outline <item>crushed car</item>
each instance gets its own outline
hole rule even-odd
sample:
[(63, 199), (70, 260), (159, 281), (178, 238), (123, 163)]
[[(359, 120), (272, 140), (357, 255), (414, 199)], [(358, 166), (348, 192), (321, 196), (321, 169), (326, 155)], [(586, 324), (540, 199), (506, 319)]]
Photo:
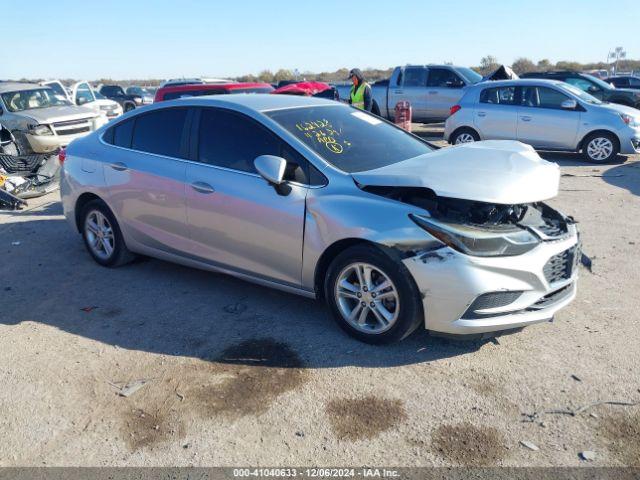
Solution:
[(18, 209), (26, 206), (26, 199), (42, 196), (59, 188), (59, 179), (60, 165), (58, 159), (58, 152), (51, 154), (21, 154), (14, 136), (7, 128), (0, 124), (0, 208), (9, 209)]

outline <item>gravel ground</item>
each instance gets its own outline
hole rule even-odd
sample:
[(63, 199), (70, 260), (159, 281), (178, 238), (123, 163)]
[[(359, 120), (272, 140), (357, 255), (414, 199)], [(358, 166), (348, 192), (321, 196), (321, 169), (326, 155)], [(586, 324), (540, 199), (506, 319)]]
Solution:
[[(640, 402), (639, 294), (640, 266), (640, 157), (616, 165), (596, 166), (582, 163), (576, 155), (543, 154), (563, 167), (561, 194), (550, 203), (579, 220), (585, 252), (593, 258), (593, 271), (582, 270), (577, 299), (550, 323), (530, 327), (521, 332), (493, 340), (466, 342), (434, 338), (421, 330), (396, 346), (371, 347), (349, 339), (333, 324), (322, 304), (227, 277), (149, 259), (115, 270), (101, 268), (90, 259), (81, 241), (62, 218), (58, 192), (30, 202), (30, 211), (0, 213), (0, 249), (4, 258), (0, 271), (0, 466), (110, 466), (351, 465), (427, 466), (438, 465), (571, 466), (588, 463), (578, 458), (581, 451), (596, 452), (590, 465), (640, 465), (640, 406), (597, 405), (575, 415), (542, 412), (570, 410), (602, 401)], [(117, 395), (120, 387), (138, 381), (147, 382), (128, 398)], [(441, 128), (419, 128), (420, 135), (441, 140)], [(520, 442), (534, 443), (537, 452)]]

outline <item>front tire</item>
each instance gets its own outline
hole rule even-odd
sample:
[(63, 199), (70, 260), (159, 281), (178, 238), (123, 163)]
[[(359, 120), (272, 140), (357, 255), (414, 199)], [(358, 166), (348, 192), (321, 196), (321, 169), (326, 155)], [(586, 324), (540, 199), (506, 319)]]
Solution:
[(587, 160), (592, 163), (607, 163), (613, 160), (618, 155), (620, 148), (618, 139), (613, 134), (606, 132), (597, 132), (590, 135), (583, 141), (583, 152)]
[(106, 204), (100, 200), (93, 200), (83, 207), (81, 217), (82, 221), (81, 226), (83, 239), (86, 247), (90, 254), (97, 263), (106, 267), (117, 267), (130, 262), (134, 259), (134, 255), (127, 249), (119, 226), (113, 214)]
[(480, 137), (478, 133), (474, 130), (470, 128), (461, 128), (452, 134), (451, 144), (456, 145), (475, 142), (480, 141)]
[(337, 256), (329, 267), (325, 281), (325, 298), (334, 319), (343, 330), (356, 339), (371, 344), (386, 344), (400, 341), (412, 333), (424, 320), (421, 298), (418, 290), (409, 272), (403, 264), (380, 249), (372, 245), (359, 245), (347, 249)]
[(126, 103), (124, 106), (124, 113), (126, 113), (130, 111), (135, 109), (135, 105), (131, 103)]

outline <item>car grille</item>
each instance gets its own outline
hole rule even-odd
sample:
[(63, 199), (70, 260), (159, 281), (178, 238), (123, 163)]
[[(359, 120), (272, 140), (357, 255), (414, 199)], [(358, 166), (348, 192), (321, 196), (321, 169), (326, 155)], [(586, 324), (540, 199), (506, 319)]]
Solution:
[(489, 315), (496, 315), (494, 314), (484, 314), (480, 311), (484, 310), (502, 307), (510, 304), (519, 298), (523, 291), (505, 291), (503, 292), (490, 292), (478, 296), (463, 315), (462, 318), (467, 319), (477, 319)]
[(577, 245), (550, 258), (548, 262), (544, 265), (543, 271), (545, 278), (549, 284), (551, 284), (570, 279), (574, 270), (577, 266), (580, 256), (580, 250)]
[(68, 121), (56, 122), (52, 124), (56, 134), (60, 136), (71, 135), (87, 132), (91, 132), (91, 126), (92, 118), (83, 118), (85, 119), (70, 120)]
[(545, 296), (529, 307), (527, 310), (537, 310), (545, 308), (550, 306), (558, 302), (571, 295), (574, 289), (574, 284), (570, 284)]

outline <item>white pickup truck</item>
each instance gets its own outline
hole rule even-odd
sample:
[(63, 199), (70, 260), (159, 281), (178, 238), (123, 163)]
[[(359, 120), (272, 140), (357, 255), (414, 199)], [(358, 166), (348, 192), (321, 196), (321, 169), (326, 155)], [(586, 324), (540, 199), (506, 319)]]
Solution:
[(116, 102), (105, 97), (92, 89), (89, 83), (85, 81), (75, 83), (67, 88), (58, 80), (52, 80), (41, 83), (50, 87), (58, 94), (66, 98), (73, 103), (79, 106), (85, 106), (92, 109), (96, 114), (104, 114), (110, 120), (123, 114), (123, 108)]
[[(372, 85), (372, 95), (373, 99), (372, 113), (393, 121), (395, 107), (399, 101), (408, 101), (412, 107), (413, 122), (428, 123), (443, 122), (450, 115), (450, 109), (462, 96), (464, 87), (480, 82), (483, 77), (470, 68), (450, 65), (409, 65), (395, 68), (389, 79), (376, 82)], [(345, 100), (349, 99), (350, 85), (337, 85), (340, 99)]]
[(32, 83), (0, 82), (0, 123), (12, 132), (21, 154), (34, 153), (50, 153), (68, 145), (73, 140), (83, 136), (96, 129), (107, 121), (105, 116), (97, 114), (91, 109), (74, 105), (68, 100), (61, 97), (48, 87)]

